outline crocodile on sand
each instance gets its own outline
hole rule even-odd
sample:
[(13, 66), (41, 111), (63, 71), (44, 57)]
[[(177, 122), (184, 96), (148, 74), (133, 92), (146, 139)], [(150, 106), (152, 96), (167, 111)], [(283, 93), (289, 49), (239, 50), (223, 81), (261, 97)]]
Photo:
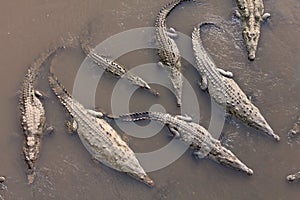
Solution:
[(41, 101), (41, 93), (35, 89), (34, 84), (38, 75), (40, 67), (53, 55), (55, 54), (58, 49), (63, 47), (58, 47), (52, 49), (47, 52), (40, 55), (28, 69), (27, 73), (23, 82), (22, 87), (20, 98), (19, 100), (21, 113), (21, 117), (20, 119), (25, 138), (23, 148), (23, 152), (28, 169), (27, 172), (28, 183), (30, 184), (33, 183), (36, 173), (36, 168), (35, 164), (38, 158), (39, 158), (41, 142), (42, 137), (45, 131), (51, 131), (53, 130), (52, 126), (46, 129), (45, 124), (46, 121), (45, 110)]
[(178, 115), (174, 117), (170, 114), (157, 112), (144, 112), (140, 113), (134, 113), (122, 115), (117, 117), (113, 116), (106, 116), (109, 118), (118, 119), (122, 121), (130, 121), (149, 120), (153, 120), (161, 123), (167, 126), (176, 139), (180, 140), (194, 150), (194, 155), (199, 158), (202, 158), (206, 156), (216, 162), (221, 164), (235, 169), (241, 171), (245, 172), (249, 175), (253, 175), (253, 171), (249, 168), (236, 157), (232, 152), (221, 145), (220, 141), (212, 137), (210, 133), (203, 127), (198, 124), (194, 123), (190, 117)]
[(116, 170), (127, 173), (136, 179), (150, 186), (154, 186), (154, 181), (149, 177), (141, 166), (134, 153), (128, 145), (121, 138), (117, 133), (105, 120), (100, 117), (104, 114), (100, 112), (92, 111), (86, 109), (70, 95), (52, 74), (49, 77), (50, 86), (61, 103), (66, 109), (73, 119), (72, 127), (73, 131), (77, 131), (82, 143), (94, 159)]
[(84, 53), (95, 63), (106, 71), (120, 78), (125, 78), (132, 84), (144, 89), (157, 96), (159, 95), (159, 93), (150, 87), (147, 82), (138, 76), (132, 73), (127, 71), (124, 67), (108, 58), (107, 58), (96, 53), (95, 51), (90, 44), (90, 40), (87, 37), (89, 36), (85, 37), (83, 38), (85, 39), (81, 39), (80, 44), (81, 42), (81, 47)]
[(167, 29), (166, 24), (166, 18), (175, 7), (184, 1), (190, 1), (188, 0), (176, 0), (169, 3), (162, 8), (157, 16), (155, 26), (156, 33), (156, 38), (158, 46), (158, 54), (160, 58), (161, 62), (158, 64), (166, 68), (169, 74), (169, 77), (173, 86), (178, 106), (181, 106), (182, 102), (182, 89), (183, 79), (181, 71), (181, 56), (178, 48), (173, 38), (177, 35), (173, 28)]
[(212, 99), (225, 110), (230, 114), (234, 116), (250, 126), (262, 131), (276, 140), (279, 141), (280, 137), (276, 135), (270, 126), (260, 112), (258, 108), (254, 105), (252, 103), (238, 85), (232, 78), (232, 72), (226, 72), (217, 68), (214, 62), (204, 48), (201, 41), (200, 32), (200, 28), (204, 25), (208, 24), (215, 25), (214, 23), (208, 22), (204, 23), (200, 23), (197, 27), (194, 28), (192, 35), (192, 43), (196, 61), (196, 69), (200, 74), (202, 78), (201, 82), (199, 84), (202, 90), (207, 90)]
[(245, 41), (246, 47), (248, 52), (248, 56), (249, 60), (254, 60), (256, 55), (256, 52), (258, 44), (260, 37), (260, 33), (261, 23), (270, 17), (270, 13), (264, 13), (264, 7), (263, 0), (236, 0), (236, 3), (238, 7), (238, 10), (236, 10), (235, 15), (241, 20), (242, 26), (243, 31), (242, 32), (243, 37)]

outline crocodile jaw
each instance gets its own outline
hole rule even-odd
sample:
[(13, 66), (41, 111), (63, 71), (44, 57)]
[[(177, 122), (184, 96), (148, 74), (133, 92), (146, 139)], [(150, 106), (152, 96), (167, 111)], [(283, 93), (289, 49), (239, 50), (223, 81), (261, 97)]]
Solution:
[(144, 183), (149, 186), (152, 187), (155, 185), (154, 181), (146, 174), (140, 174), (130, 173), (128, 172), (129, 175), (143, 183)]
[(262, 131), (268, 135), (272, 137), (277, 141), (280, 141), (280, 137), (274, 133), (274, 132), (270, 126), (266, 121), (261, 114), (258, 114), (258, 116), (254, 118), (256, 119), (252, 121), (254, 122), (249, 123), (251, 124), (249, 125), (257, 129)]
[(211, 151), (208, 155), (208, 157), (223, 165), (228, 166), (230, 167), (246, 173), (249, 175), (251, 175), (253, 174), (253, 170), (249, 168), (243, 163), (229, 150), (225, 148), (221, 145), (219, 141), (216, 144), (216, 145)]

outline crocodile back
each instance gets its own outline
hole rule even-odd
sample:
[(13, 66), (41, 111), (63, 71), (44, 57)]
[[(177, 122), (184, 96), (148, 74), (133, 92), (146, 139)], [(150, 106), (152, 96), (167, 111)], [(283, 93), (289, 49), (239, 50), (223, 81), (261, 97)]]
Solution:
[[(127, 173), (131, 175), (140, 180), (148, 177), (149, 178), (141, 166), (134, 153), (128, 145), (121, 138), (113, 128), (104, 120), (93, 116), (78, 102), (71, 97), (71, 96), (58, 81), (57, 78), (53, 76), (49, 76), (49, 82), (52, 89), (61, 102), (66, 108), (70, 114), (74, 119), (77, 123), (77, 132), (83, 144), (88, 151), (92, 156), (94, 158), (100, 162), (116, 170)], [(148, 180), (150, 185), (153, 181), (152, 180)]]

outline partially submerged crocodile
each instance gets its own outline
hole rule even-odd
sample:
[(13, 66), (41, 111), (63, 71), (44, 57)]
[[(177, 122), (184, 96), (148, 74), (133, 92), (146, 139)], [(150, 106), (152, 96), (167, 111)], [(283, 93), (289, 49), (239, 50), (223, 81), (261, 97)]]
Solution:
[(222, 107), (230, 114), (231, 114), (250, 126), (262, 131), (267, 134), (271, 136), (276, 140), (279, 141), (280, 137), (276, 135), (270, 126), (262, 115), (257, 107), (251, 103), (251, 102), (235, 81), (232, 78), (232, 73), (217, 68), (214, 62), (204, 48), (201, 40), (200, 33), (200, 29), (202, 25), (209, 24), (216, 24), (208, 22), (209, 23), (202, 23), (195, 27), (192, 34), (192, 40), (193, 48), (196, 60), (196, 68), (202, 77), (202, 80), (199, 84), (202, 90), (208, 90), (211, 97), (214, 101)]
[(100, 112), (91, 111), (86, 109), (69, 94), (52, 74), (49, 78), (50, 86), (62, 104), (73, 118), (72, 129), (77, 132), (83, 144), (90, 154), (98, 161), (116, 170), (127, 173), (136, 179), (150, 186), (154, 186), (154, 183), (146, 173), (141, 166), (134, 153), (128, 145), (121, 138), (117, 133), (105, 120), (100, 117), (104, 114)]
[(295, 123), (292, 128), (292, 129), (289, 130), (289, 135), (296, 135), (300, 133), (300, 116), (297, 121), (296, 123), (295, 121)]
[(80, 42), (81, 43), (81, 47), (84, 53), (94, 62), (100, 67), (104, 69), (106, 71), (111, 73), (116, 76), (120, 78), (126, 78), (130, 83), (146, 90), (157, 96), (160, 94), (154, 90), (149, 86), (147, 82), (138, 76), (132, 73), (127, 71), (124, 67), (110, 59), (100, 55), (95, 52), (95, 51), (90, 44), (89, 39), (85, 37), (84, 40), (82, 38)]
[(248, 56), (249, 60), (254, 60), (255, 58), (257, 48), (260, 36), (261, 21), (262, 22), (264, 21), (271, 16), (270, 15), (269, 13), (264, 13), (264, 7), (263, 0), (236, 0), (236, 5), (237, 3), (238, 9), (235, 15), (241, 20), (242, 24), (243, 32), (242, 32), (245, 42), (248, 53)]
[(169, 3), (162, 8), (157, 16), (155, 25), (156, 31), (156, 38), (158, 45), (158, 54), (161, 60), (160, 65), (165, 67), (169, 73), (169, 77), (173, 86), (176, 98), (177, 98), (177, 106), (181, 106), (182, 102), (181, 102), (183, 78), (181, 72), (181, 56), (178, 48), (173, 38), (176, 34), (173, 28), (167, 29), (166, 24), (166, 18), (174, 8), (182, 2), (187, 0), (176, 0)]
[(253, 175), (253, 171), (249, 168), (236, 157), (232, 152), (221, 145), (220, 141), (212, 137), (210, 133), (203, 127), (198, 124), (194, 123), (190, 117), (178, 115), (174, 117), (169, 114), (165, 113), (153, 112), (143, 112), (141, 113), (134, 113), (122, 115), (117, 117), (113, 116), (107, 116), (110, 118), (119, 119), (123, 121), (153, 120), (162, 123), (168, 127), (170, 131), (175, 137), (183, 142), (187, 145), (189, 145), (191, 149), (195, 150), (193, 154), (197, 157), (202, 158), (206, 156), (214, 161), (226, 166), (245, 172), (249, 175)]
[(291, 182), (298, 181), (296, 180), (300, 181), (300, 171), (298, 172), (297, 172), (293, 174), (291, 174), (286, 177), (287, 181)]
[[(19, 100), (21, 113), (21, 126), (24, 132), (25, 139), (24, 141), (23, 152), (28, 169), (27, 171), (28, 181), (30, 185), (34, 180), (36, 173), (35, 171), (36, 169), (35, 163), (39, 157), (42, 136), (46, 129), (45, 126), (46, 118), (45, 114), (45, 110), (40, 99), (42, 94), (36, 90), (34, 86), (40, 67), (61, 47), (57, 47), (52, 49), (47, 52), (40, 55), (29, 68), (26, 75), (22, 85), (21, 95)], [(53, 129), (50, 127), (46, 130), (50, 131)]]

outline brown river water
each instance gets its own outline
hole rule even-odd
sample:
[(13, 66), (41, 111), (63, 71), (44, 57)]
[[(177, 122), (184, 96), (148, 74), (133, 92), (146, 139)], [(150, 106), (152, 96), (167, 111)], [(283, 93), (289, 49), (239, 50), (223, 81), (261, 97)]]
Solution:
[[(265, 10), (273, 15), (269, 22), (262, 25), (261, 36), (256, 60), (252, 62), (248, 61), (238, 21), (231, 16), (235, 3), (230, 0), (202, 0), (201, 4), (185, 3), (174, 10), (168, 18), (168, 24), (187, 36), (191, 35), (194, 26), (209, 15), (217, 15), (225, 19), (228, 29), (224, 32), (208, 29), (203, 34), (204, 44), (217, 66), (233, 72), (236, 80), (244, 91), (259, 108), (274, 130), (281, 137), (281, 141), (277, 142), (233, 118), (226, 118), (221, 137), (223, 144), (233, 151), (244, 163), (255, 171), (252, 177), (226, 167), (221, 166), (207, 159), (198, 160), (192, 157), (192, 152), (188, 150), (178, 159), (166, 167), (148, 173), (156, 183), (155, 188), (150, 188), (128, 176), (93, 161), (81, 143), (78, 136), (68, 134), (65, 125), (67, 118), (64, 110), (52, 93), (47, 83), (48, 64), (41, 72), (38, 88), (49, 96), (44, 101), (47, 113), (47, 123), (55, 127), (55, 134), (44, 136), (40, 158), (37, 163), (37, 180), (31, 185), (27, 184), (25, 165), (22, 155), (23, 134), (20, 127), (18, 106), (18, 92), (29, 64), (42, 52), (61, 39), (75, 36), (90, 23), (96, 45), (115, 34), (136, 28), (153, 26), (156, 15), (160, 9), (168, 0), (153, 1), (139, 0), (92, 0), (86, 1), (72, 0), (28, 0), (26, 1), (2, 1), (0, 9), (0, 64), (1, 68), (0, 81), (1, 114), (0, 149), (0, 175), (6, 175), (5, 189), (0, 191), (0, 199), (160, 199), (200, 199), (204, 200), (221, 199), (298, 199), (300, 194), (299, 183), (291, 184), (285, 181), (286, 175), (300, 170), (300, 137), (289, 138), (287, 133), (300, 114), (300, 19), (299, 14), (300, 0), (265, 0)], [(168, 112), (179, 115), (180, 109), (176, 107), (174, 95), (166, 87), (155, 83), (150, 85), (161, 93), (161, 97), (156, 97), (140, 89), (131, 96), (129, 106), (130, 112), (148, 110), (153, 104), (160, 104)], [(67, 50), (55, 57), (54, 72), (69, 91), (72, 91), (76, 75), (85, 56), (79, 48)], [(201, 109), (201, 124), (207, 128), (210, 123), (210, 97), (198, 88), (197, 82), (200, 78), (190, 63), (183, 61), (183, 73), (196, 95), (197, 105), (189, 104), (185, 105), (185, 112), (195, 117), (200, 114), (195, 112), (197, 106)], [(135, 152), (150, 152), (166, 145), (170, 141), (168, 128), (163, 128), (155, 136), (144, 139), (123, 135)], [(114, 87), (118, 80), (106, 73), (101, 78), (95, 96), (95, 106), (107, 112), (112, 112), (111, 101)], [(130, 68), (139, 65), (158, 62), (157, 50), (151, 49), (141, 49), (124, 54), (117, 60)], [(125, 81), (122, 91), (126, 93), (132, 86)], [(142, 75), (146, 80), (157, 75), (151, 72)], [(146, 37), (149, 43), (154, 42), (150, 37)], [(113, 123), (116, 129), (121, 130)]]

